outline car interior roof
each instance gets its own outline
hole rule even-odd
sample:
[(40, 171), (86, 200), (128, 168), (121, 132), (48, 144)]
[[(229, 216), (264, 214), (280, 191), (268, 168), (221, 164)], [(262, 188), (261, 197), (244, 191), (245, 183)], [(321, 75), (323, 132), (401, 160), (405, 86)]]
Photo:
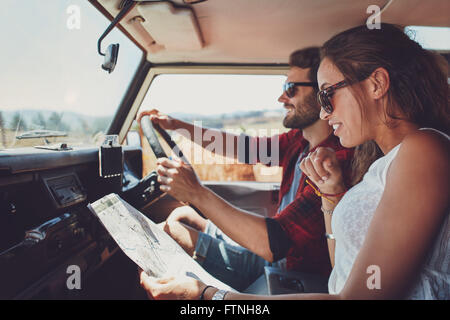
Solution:
[[(448, 16), (450, 9), (450, 0), (338, 0), (229, 0), (225, 1), (207, 0), (198, 2), (186, 0), (160, 1), (141, 0), (121, 21), (121, 27), (147, 54), (147, 60), (154, 64), (180, 63), (219, 64), (286, 64), (290, 52), (303, 47), (320, 45), (333, 35), (344, 30), (364, 23), (374, 12), (367, 12), (369, 6), (376, 5), (381, 9), (381, 21), (405, 26), (412, 25), (450, 27), (450, 20)], [(89, 0), (110, 19), (117, 15), (124, 4), (124, 0)]]

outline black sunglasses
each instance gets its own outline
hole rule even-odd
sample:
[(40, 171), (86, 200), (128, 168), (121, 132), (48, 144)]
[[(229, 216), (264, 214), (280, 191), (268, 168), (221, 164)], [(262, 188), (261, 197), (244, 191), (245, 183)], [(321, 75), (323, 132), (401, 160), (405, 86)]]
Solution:
[(344, 87), (348, 85), (347, 81), (343, 80), (322, 90), (320, 90), (317, 94), (317, 96), (318, 102), (322, 109), (330, 115), (333, 111), (333, 107), (330, 100), (336, 90)]
[(318, 85), (317, 82), (287, 82), (283, 84), (283, 92), (287, 92), (286, 93), (289, 98), (293, 98), (295, 96), (296, 90), (296, 86), (300, 86), (315, 87)]

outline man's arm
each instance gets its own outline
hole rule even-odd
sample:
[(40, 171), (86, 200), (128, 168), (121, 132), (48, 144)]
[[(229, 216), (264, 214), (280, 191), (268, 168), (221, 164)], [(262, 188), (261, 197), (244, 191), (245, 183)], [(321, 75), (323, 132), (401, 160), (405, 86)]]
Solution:
[(159, 124), (164, 130), (173, 130), (202, 147), (205, 148), (217, 139), (221, 139), (223, 147), (222, 149), (214, 148), (210, 151), (217, 155), (231, 157), (237, 160), (238, 156), (238, 143), (240, 136), (238, 135), (215, 129), (200, 127), (190, 123), (177, 119), (171, 117), (162, 113), (155, 109), (148, 111), (144, 111), (138, 115), (138, 123), (143, 116), (150, 116), (151, 121), (156, 124)]
[(197, 208), (208, 218), (213, 222), (226, 234), (236, 242), (254, 252), (267, 260), (272, 261), (272, 255), (268, 240), (267, 229), (264, 217), (239, 209), (227, 202), (209, 189), (201, 184), (192, 167), (184, 162), (177, 160), (170, 160), (166, 158), (157, 159), (157, 165), (158, 180), (161, 184), (160, 189), (164, 192), (168, 193), (179, 201), (186, 201)]
[(216, 141), (216, 139), (221, 139), (221, 144), (223, 147), (222, 149), (218, 148), (213, 148), (209, 151), (217, 155), (224, 156), (236, 159), (238, 158), (238, 143), (241, 136), (234, 134), (225, 131), (214, 129), (196, 126), (193, 124), (176, 119), (174, 119), (175, 124), (176, 128), (175, 131), (203, 148), (207, 148), (210, 144)]
[(240, 135), (220, 130), (202, 127), (177, 119), (171, 117), (161, 113), (158, 110), (154, 109), (149, 111), (145, 111), (139, 114), (138, 123), (143, 116), (150, 116), (151, 121), (155, 124), (159, 124), (164, 130), (173, 130), (202, 147), (215, 154), (225, 157), (236, 159), (241, 163), (252, 164), (260, 162), (270, 166), (279, 165), (279, 161), (283, 156), (283, 151), (290, 147), (292, 139), (297, 139), (295, 130), (289, 134), (286, 133), (267, 137), (255, 137), (243, 134)]
[(229, 237), (244, 247), (268, 261), (273, 261), (273, 255), (270, 246), (265, 217), (246, 211), (240, 209), (229, 203), (206, 187), (201, 187), (204, 189), (200, 192), (197, 192), (195, 197), (192, 198), (190, 202), (195, 206)]

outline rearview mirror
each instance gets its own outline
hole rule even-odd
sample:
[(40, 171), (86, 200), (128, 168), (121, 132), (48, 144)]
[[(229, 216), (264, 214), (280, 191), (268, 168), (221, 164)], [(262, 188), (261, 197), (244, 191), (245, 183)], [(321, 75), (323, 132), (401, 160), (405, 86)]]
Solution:
[(119, 48), (119, 44), (118, 43), (116, 44), (110, 44), (107, 48), (104, 57), (104, 63), (102, 64), (102, 68), (110, 73), (113, 71), (116, 65), (118, 57)]
[(112, 44), (108, 46), (105, 55), (101, 50), (101, 42), (110, 32), (121, 20), (121, 19), (137, 5), (138, 1), (129, 0), (125, 0), (121, 2), (123, 6), (120, 11), (105, 31), (98, 40), (97, 45), (97, 49), (99, 54), (105, 57), (104, 59), (104, 63), (102, 64), (102, 68), (110, 73), (114, 70), (117, 60), (118, 56), (119, 44)]

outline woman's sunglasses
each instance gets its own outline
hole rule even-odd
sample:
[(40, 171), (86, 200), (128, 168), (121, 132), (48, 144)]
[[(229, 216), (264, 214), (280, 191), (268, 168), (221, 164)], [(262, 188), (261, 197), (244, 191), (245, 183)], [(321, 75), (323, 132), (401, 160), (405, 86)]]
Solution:
[(317, 87), (317, 82), (287, 82), (283, 84), (283, 92), (286, 92), (286, 94), (289, 98), (293, 98), (295, 96), (296, 92), (296, 87), (298, 86)]
[(326, 113), (331, 114), (333, 111), (333, 107), (330, 100), (334, 93), (337, 89), (342, 88), (348, 85), (348, 83), (344, 80), (342, 81), (337, 83), (326, 88), (327, 89), (320, 90), (317, 94), (317, 98), (318, 102), (321, 107)]

